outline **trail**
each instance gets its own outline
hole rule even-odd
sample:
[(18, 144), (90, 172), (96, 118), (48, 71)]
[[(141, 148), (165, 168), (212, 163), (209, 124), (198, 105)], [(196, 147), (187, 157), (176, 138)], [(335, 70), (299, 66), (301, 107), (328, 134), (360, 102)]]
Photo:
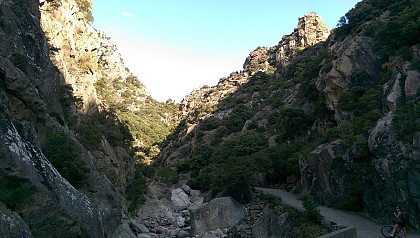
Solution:
[[(339, 210), (331, 208), (324, 206), (319, 206), (319, 209), (325, 220), (332, 221), (338, 224), (343, 226), (350, 227), (354, 226), (357, 228), (357, 232), (358, 238), (379, 238), (383, 237), (380, 231), (383, 225), (360, 215), (355, 213)], [(281, 197), (284, 204), (290, 206), (299, 210), (304, 210), (302, 203), (297, 199), (297, 195), (288, 192), (283, 190), (277, 189), (264, 188), (256, 187), (255, 189), (258, 191), (270, 194)], [(420, 236), (412, 235), (407, 235), (408, 238), (417, 238)]]

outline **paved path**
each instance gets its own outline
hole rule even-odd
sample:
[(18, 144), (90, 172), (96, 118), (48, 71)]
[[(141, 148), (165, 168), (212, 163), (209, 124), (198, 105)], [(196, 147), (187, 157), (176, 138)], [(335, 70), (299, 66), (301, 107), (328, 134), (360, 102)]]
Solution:
[[(376, 222), (354, 213), (339, 210), (323, 206), (319, 206), (320, 213), (323, 215), (325, 220), (332, 221), (340, 225), (351, 227), (356, 226), (358, 238), (378, 238), (383, 237), (380, 232), (382, 225)], [(300, 210), (304, 209), (301, 203), (297, 198), (297, 195), (281, 190), (277, 189), (261, 188), (256, 187), (255, 189), (262, 192), (267, 193), (281, 197), (284, 204)], [(417, 236), (406, 236), (412, 238)]]

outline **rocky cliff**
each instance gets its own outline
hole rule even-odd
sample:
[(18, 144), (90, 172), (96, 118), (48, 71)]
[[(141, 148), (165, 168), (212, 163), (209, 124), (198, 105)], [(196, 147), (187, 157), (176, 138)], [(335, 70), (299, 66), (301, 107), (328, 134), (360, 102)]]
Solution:
[(242, 70), (220, 80), (216, 86), (207, 86), (194, 91), (183, 100), (181, 107), (185, 119), (177, 131), (178, 137), (165, 145), (160, 163), (180, 172), (192, 188), (212, 191), (219, 196), (230, 195), (236, 199), (246, 201), (248, 187), (254, 185), (276, 186), (296, 192), (308, 190), (322, 203), (338, 208), (359, 211), (388, 223), (394, 207), (399, 204), (411, 214), (412, 225), (418, 228), (419, 205), (418, 200), (418, 128), (419, 78), (419, 41), (412, 38), (410, 32), (419, 32), (411, 23), (418, 22), (416, 1), (379, 1), (375, 3), (362, 1), (339, 21), (340, 26), (329, 34), (319, 17), (312, 13), (298, 19), (298, 25), (292, 34), (284, 36), (277, 46), (259, 47), (248, 56)]
[[(274, 229), (276, 223), (292, 225), (289, 212), (282, 207), (273, 210), (257, 199), (249, 188), (254, 185), (279, 187), (296, 192), (309, 190), (318, 201), (331, 206), (363, 212), (387, 223), (396, 204), (409, 211), (412, 225), (418, 228), (419, 200), (419, 135), (420, 42), (410, 34), (418, 35), (419, 0), (362, 1), (339, 21), (341, 25), (330, 34), (318, 15), (310, 13), (298, 19), (298, 26), (275, 46), (258, 48), (247, 57), (242, 70), (221, 79), (216, 86), (201, 88), (188, 95), (180, 105), (182, 120), (173, 134), (166, 137), (176, 122), (175, 103), (160, 104), (149, 97), (144, 87), (124, 66), (120, 56), (109, 38), (91, 27), (90, 0), (41, 1), (37, 2), (1, 0), (0, 7), (0, 182), (2, 189), (0, 196), (0, 235), (10, 237), (143, 237), (161, 234), (179, 238), (195, 234), (218, 236), (229, 234), (242, 237), (256, 237), (268, 234), (288, 234), (289, 230)], [(136, 214), (143, 190), (145, 173), (154, 180), (158, 176), (179, 179), (177, 188), (167, 188), (150, 180), (150, 191)], [(156, 174), (145, 171), (134, 163), (160, 152), (155, 144), (163, 141)], [(205, 218), (215, 207), (220, 214), (219, 220), (229, 220), (230, 228)], [(248, 206), (248, 212), (244, 213), (244, 208), (228, 196)], [(130, 209), (134, 217), (126, 218)]]
[[(90, 1), (7, 1), (0, 1), (0, 36), (1, 40), (0, 61), (0, 109), (1, 113), (0, 152), (0, 183), (2, 187), (0, 198), (1, 209), (0, 234), (6, 237), (111, 237), (121, 222), (122, 215), (127, 212), (125, 193), (128, 181), (133, 175), (135, 157), (129, 148), (131, 138), (126, 128), (114, 113), (116, 103), (124, 103), (125, 108), (133, 111), (144, 105), (147, 97), (146, 89), (126, 68), (116, 48), (107, 36), (96, 31), (90, 24)], [(98, 86), (98, 81), (123, 85), (132, 85), (123, 88), (114, 94), (113, 101), (105, 100), (104, 89)]]
[(285, 35), (277, 45), (272, 47), (258, 47), (248, 55), (244, 63), (243, 70), (231, 73), (228, 77), (221, 78), (216, 86), (206, 86), (195, 90), (185, 97), (180, 104), (180, 109), (184, 117), (190, 116), (195, 117), (197, 116), (202, 119), (215, 109), (220, 102), (229, 97), (239, 89), (243, 85), (249, 82), (251, 76), (258, 72), (263, 72), (269, 74), (280, 74), (283, 69), (288, 63), (289, 58), (305, 48), (326, 40), (329, 35), (329, 30), (320, 17), (314, 13), (309, 13), (298, 19), (298, 25), (291, 34)]

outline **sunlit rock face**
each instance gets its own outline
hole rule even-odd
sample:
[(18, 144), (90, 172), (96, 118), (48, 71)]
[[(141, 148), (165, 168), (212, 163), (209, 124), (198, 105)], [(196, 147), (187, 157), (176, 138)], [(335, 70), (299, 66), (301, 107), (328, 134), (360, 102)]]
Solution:
[[(115, 45), (109, 37), (93, 28), (88, 19), (86, 9), (82, 9), (75, 0), (57, 1), (41, 1), (40, 7), (41, 15), (41, 26), (47, 37), (49, 46), (49, 56), (62, 75), (62, 83), (70, 84), (76, 97), (80, 97), (83, 101), (83, 106), (81, 111), (90, 114), (95, 112), (102, 107), (107, 108), (107, 105), (103, 105), (98, 98), (95, 83), (100, 79), (104, 78), (108, 80), (117, 79), (121, 81), (127, 80), (132, 74), (126, 67)], [(138, 98), (141, 102), (147, 94), (146, 88), (143, 86), (136, 89), (138, 95), (142, 95)], [(91, 1), (86, 1), (87, 6), (91, 6)]]
[(278, 43), (278, 49), (275, 55), (276, 59), (280, 64), (281, 66), (285, 66), (288, 64), (289, 58), (295, 54), (299, 51), (309, 46), (312, 46), (318, 43), (326, 40), (330, 34), (328, 28), (323, 22), (320, 16), (314, 13), (308, 13), (298, 19), (298, 25), (291, 34), (283, 36), (282, 40)]

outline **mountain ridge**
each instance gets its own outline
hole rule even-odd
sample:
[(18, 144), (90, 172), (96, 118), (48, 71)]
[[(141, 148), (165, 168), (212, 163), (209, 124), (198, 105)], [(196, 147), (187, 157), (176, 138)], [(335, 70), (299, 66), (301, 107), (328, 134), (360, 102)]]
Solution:
[[(412, 214), (418, 214), (418, 190), (414, 185), (417, 176), (412, 167), (418, 168), (418, 162), (415, 158), (418, 134), (418, 98), (419, 92), (418, 75), (418, 41), (403, 41), (403, 45), (396, 44), (383, 32), (395, 32), (395, 25), (405, 27), (402, 18), (415, 22), (418, 9), (413, 1), (398, 2), (372, 1), (362, 1), (345, 15), (340, 27), (336, 28), (325, 42), (302, 49), (296, 54), (284, 54), (279, 45), (271, 47), (258, 47), (247, 59), (243, 70), (221, 79), (217, 85), (196, 90), (181, 102), (181, 109), (185, 117), (184, 122), (178, 129), (179, 136), (170, 137), (175, 141), (165, 143), (159, 163), (173, 168), (187, 178), (188, 184), (193, 188), (233, 196), (240, 201), (247, 192), (247, 185), (280, 186), (298, 192), (308, 188), (318, 201), (331, 206), (362, 211), (385, 222), (396, 203), (401, 204)], [(393, 190), (392, 194), (382, 194), (380, 188)], [(290, 59), (281, 59), (282, 55), (293, 55)], [(405, 35), (397, 38), (411, 38), (407, 30)], [(407, 125), (405, 130), (400, 124), (403, 120)], [(282, 40), (288, 40), (292, 35), (286, 35)], [(413, 32), (418, 32), (418, 28), (413, 27)]]

